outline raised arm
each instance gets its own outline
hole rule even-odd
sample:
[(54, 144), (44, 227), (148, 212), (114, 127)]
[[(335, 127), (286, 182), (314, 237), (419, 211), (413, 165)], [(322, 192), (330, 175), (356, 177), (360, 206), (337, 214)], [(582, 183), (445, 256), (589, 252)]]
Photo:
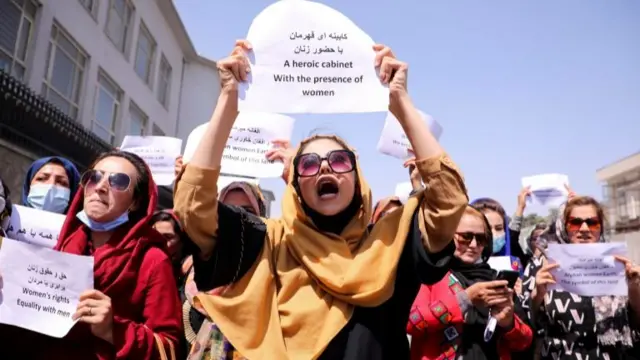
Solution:
[(463, 179), (456, 166), (448, 157), (428, 128), (423, 118), (412, 102), (407, 91), (407, 84), (408, 68), (407, 64), (397, 60), (389, 48), (377, 44), (373, 49), (377, 51), (376, 66), (380, 66), (380, 75), (382, 82), (389, 82), (390, 98), (389, 109), (398, 120), (411, 144), (412, 149), (418, 159), (415, 163), (425, 185), (426, 190), (422, 207), (420, 226), (422, 232), (426, 250), (433, 253), (443, 250), (451, 241), (468, 201), (465, 185)]
[(234, 122), (238, 113), (238, 82), (246, 80), (248, 66), (245, 51), (250, 48), (247, 42), (238, 41), (231, 55), (217, 63), (221, 84), (221, 90), (216, 107), (193, 157), (176, 180), (174, 195), (174, 210), (193, 242), (200, 248), (202, 256), (206, 258), (212, 254), (215, 244), (215, 238), (218, 228), (218, 214), (217, 203), (218, 191), (216, 183), (219, 177), (222, 155)]

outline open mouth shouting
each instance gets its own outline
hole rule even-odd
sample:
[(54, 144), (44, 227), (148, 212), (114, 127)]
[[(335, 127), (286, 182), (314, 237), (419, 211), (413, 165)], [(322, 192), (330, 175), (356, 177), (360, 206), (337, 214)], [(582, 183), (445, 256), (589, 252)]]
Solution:
[(316, 189), (318, 197), (322, 200), (331, 200), (337, 198), (339, 191), (339, 185), (338, 181), (334, 176), (328, 175), (323, 175), (317, 180), (316, 185)]

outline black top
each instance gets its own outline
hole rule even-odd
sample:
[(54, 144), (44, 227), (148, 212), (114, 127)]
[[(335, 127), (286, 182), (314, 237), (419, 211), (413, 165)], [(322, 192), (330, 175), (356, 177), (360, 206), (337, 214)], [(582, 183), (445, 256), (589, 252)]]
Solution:
[[(370, 360), (395, 359), (409, 359), (410, 354), (406, 328), (410, 309), (422, 283), (433, 284), (442, 279), (449, 269), (449, 262), (455, 249), (452, 241), (441, 253), (431, 254), (427, 253), (421, 239), (416, 210), (399, 264), (393, 296), (383, 304), (374, 308), (356, 307), (353, 315), (349, 322), (328, 345), (319, 359), (365, 359)], [(266, 234), (266, 225), (257, 217), (240, 208), (218, 203), (218, 222), (225, 225), (219, 227), (216, 244), (216, 255), (205, 261), (194, 255), (195, 283), (203, 291), (225, 285), (247, 273), (260, 254)], [(244, 252), (238, 275), (238, 264), (241, 258), (242, 246), (238, 236), (242, 230), (244, 235)]]

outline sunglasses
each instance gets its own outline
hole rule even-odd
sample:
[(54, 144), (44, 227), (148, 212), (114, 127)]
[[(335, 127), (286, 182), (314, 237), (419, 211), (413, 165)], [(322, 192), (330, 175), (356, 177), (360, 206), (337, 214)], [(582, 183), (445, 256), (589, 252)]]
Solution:
[(583, 224), (586, 224), (588, 228), (591, 232), (597, 232), (601, 230), (601, 225), (600, 221), (597, 217), (587, 218), (586, 219), (574, 217), (570, 217), (567, 222), (566, 228), (568, 232), (576, 232), (580, 230)]
[(127, 191), (131, 184), (131, 179), (129, 175), (122, 173), (107, 173), (103, 171), (99, 170), (92, 169), (85, 172), (81, 179), (81, 185), (86, 188), (90, 186), (95, 186), (101, 182), (106, 175), (108, 182), (110, 188), (117, 191)]
[(464, 245), (468, 245), (475, 239), (477, 244), (483, 246), (487, 244), (488, 244), (488, 239), (486, 234), (484, 233), (463, 232), (461, 233), (456, 233), (458, 236), (458, 242)]
[(335, 150), (328, 153), (325, 158), (315, 153), (310, 153), (298, 155), (294, 160), (295, 171), (298, 176), (303, 177), (308, 177), (317, 175), (321, 168), (323, 161), (326, 161), (333, 173), (338, 174), (347, 173), (353, 171), (355, 166), (355, 157), (354, 153), (348, 150)]

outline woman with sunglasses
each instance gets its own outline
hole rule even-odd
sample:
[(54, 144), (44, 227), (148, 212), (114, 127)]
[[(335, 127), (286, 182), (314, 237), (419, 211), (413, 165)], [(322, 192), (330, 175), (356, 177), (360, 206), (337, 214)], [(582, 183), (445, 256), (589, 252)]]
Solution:
[[(624, 258), (617, 258), (626, 265), (629, 288), (629, 296), (608, 296), (588, 297), (557, 290), (547, 292), (547, 285), (556, 283), (551, 272), (561, 264), (548, 264), (543, 253), (540, 258), (540, 263), (531, 262), (525, 271), (523, 306), (534, 323), (540, 346), (542, 360), (552, 360), (605, 359), (612, 360), (635, 359), (634, 346), (638, 337), (637, 326), (640, 322), (640, 285), (638, 275), (640, 269)], [(586, 244), (604, 241), (604, 209), (594, 198), (583, 196), (572, 196), (563, 209), (555, 227), (558, 233), (556, 237), (562, 244)]]
[(77, 310), (73, 316), (78, 322), (64, 338), (56, 339), (16, 330), (11, 337), (2, 337), (3, 342), (19, 349), (22, 359), (86, 360), (91, 359), (109, 360), (116, 359), (160, 359), (156, 337), (168, 354), (177, 345), (181, 334), (180, 303), (165, 239), (153, 230), (149, 222), (157, 204), (157, 188), (146, 165), (138, 156), (127, 152), (113, 151), (101, 155), (81, 178), (81, 186), (71, 204), (55, 250), (94, 257), (94, 288), (81, 294)]
[[(200, 294), (196, 296), (207, 315), (234, 347), (239, 356), (250, 359), (406, 359), (410, 355), (405, 329), (409, 310), (421, 283), (435, 283), (446, 273), (454, 248), (452, 238), (468, 199), (461, 175), (429, 131), (406, 91), (407, 65), (395, 59), (390, 49), (380, 45), (375, 46), (375, 66), (379, 68), (381, 81), (390, 87), (390, 109), (399, 120), (412, 144), (418, 160), (416, 164), (426, 184), (437, 191), (423, 192), (412, 198), (402, 208), (386, 216), (368, 232), (372, 211), (371, 193), (352, 149), (336, 136), (318, 135), (303, 140), (296, 152), (282, 200), (282, 218), (265, 220), (238, 208), (227, 206), (217, 201), (217, 183), (223, 151), (238, 112), (238, 83), (247, 80), (249, 43), (239, 40), (231, 56), (218, 62), (222, 88), (213, 116), (194, 156), (177, 180), (173, 207), (200, 251), (194, 258), (195, 282), (201, 290), (220, 289), (216, 294)], [(203, 354), (193, 350), (189, 359), (203, 358)]]
[[(496, 272), (489, 267), (487, 262), (492, 254), (492, 234), (488, 220), (481, 212), (471, 207), (467, 207), (454, 235), (455, 250), (450, 272), (438, 283), (431, 285), (422, 285), (419, 293), (413, 304), (407, 326), (407, 333), (412, 336), (411, 349), (411, 359), (422, 360), (485, 359), (511, 359), (511, 353), (526, 350), (531, 344), (533, 336), (531, 328), (522, 321), (526, 316), (515, 300), (514, 290), (507, 288), (507, 280), (495, 280)], [(488, 341), (484, 338), (490, 313), (497, 322), (498, 331)]]

